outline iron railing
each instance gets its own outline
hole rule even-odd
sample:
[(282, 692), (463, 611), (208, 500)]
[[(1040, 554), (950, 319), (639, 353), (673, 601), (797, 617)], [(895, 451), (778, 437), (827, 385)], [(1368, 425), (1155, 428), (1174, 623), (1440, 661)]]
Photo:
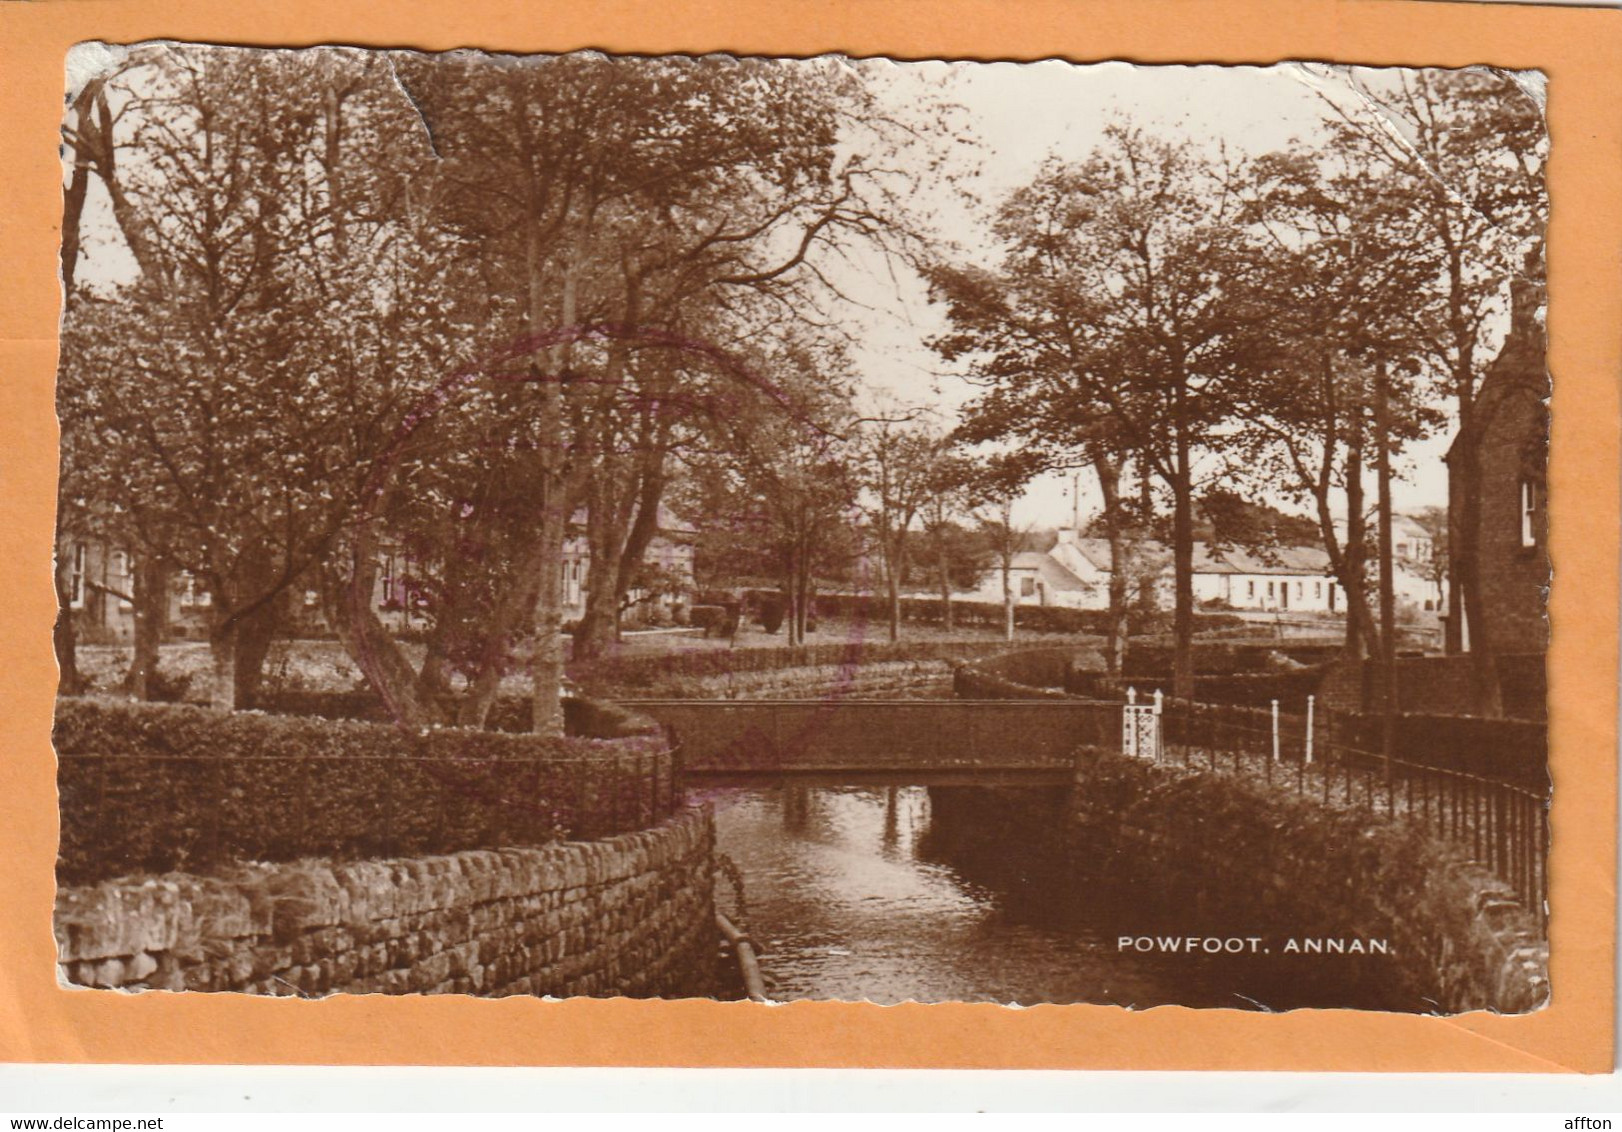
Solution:
[(1196, 704), (1167, 699), (1161, 709), (1160, 762), (1240, 775), (1272, 789), (1286, 789), (1332, 807), (1365, 809), (1393, 820), (1416, 822), (1433, 835), (1459, 846), (1513, 889), (1546, 930), (1548, 884), (1549, 794), (1517, 783), (1394, 758), (1355, 744), (1351, 722), (1329, 711), (1306, 716), (1259, 709)]

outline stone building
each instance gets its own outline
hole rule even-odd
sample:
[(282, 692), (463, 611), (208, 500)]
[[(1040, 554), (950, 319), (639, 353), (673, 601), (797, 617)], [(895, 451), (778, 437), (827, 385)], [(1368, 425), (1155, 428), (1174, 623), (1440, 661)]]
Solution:
[[(1468, 651), (1484, 632), (1488, 651), (1496, 655), (1543, 653), (1547, 648), (1549, 631), (1545, 608), (1550, 575), (1548, 554), (1547, 481), (1550, 383), (1545, 361), (1546, 335), (1541, 316), (1542, 287), (1519, 280), (1513, 289), (1512, 328), (1477, 391), (1473, 410), (1481, 438), (1478, 453), (1480, 504), (1476, 534), (1484, 613), (1481, 626), (1473, 626), (1455, 593), (1448, 606), (1459, 615), (1448, 618), (1448, 652)], [(1450, 471), (1450, 543), (1456, 547), (1463, 545), (1465, 513), (1458, 464), (1465, 452), (1456, 440), (1447, 457)]]

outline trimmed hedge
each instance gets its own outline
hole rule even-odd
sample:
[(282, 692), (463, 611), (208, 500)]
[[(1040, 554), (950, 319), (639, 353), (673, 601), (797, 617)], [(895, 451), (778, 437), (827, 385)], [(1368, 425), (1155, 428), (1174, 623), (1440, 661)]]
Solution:
[(608, 741), (571, 737), (551, 739), (489, 731), (439, 729), (413, 734), (392, 725), (247, 713), (224, 714), (197, 707), (59, 698), (53, 736), (58, 756), (62, 828), (58, 873), (62, 883), (83, 883), (129, 872), (193, 871), (236, 860), (286, 860), (304, 857), (370, 858), (448, 853), (467, 849), (537, 845), (565, 838), (588, 839), (647, 828), (678, 806), (673, 752), (654, 734)]
[[(1195, 676), (1193, 700), (1201, 704), (1259, 707), (1269, 707), (1275, 699), (1285, 711), (1304, 711), (1307, 697), (1315, 694), (1325, 674), (1323, 667), (1287, 671)], [(1168, 676), (1133, 676), (1112, 678), (1095, 672), (1076, 672), (1065, 684), (1068, 691), (1093, 698), (1124, 699), (1129, 687), (1141, 696), (1151, 696), (1157, 690), (1169, 697), (1172, 693), (1172, 679)]]
[[(1015, 606), (1015, 626), (1035, 631), (1106, 634), (1109, 626), (1108, 611), (1021, 604)], [(842, 618), (874, 625), (889, 624), (889, 601), (885, 595), (818, 594), (813, 603), (819, 616)], [(1002, 628), (1006, 615), (1003, 603), (953, 599), (951, 603), (953, 626)], [(903, 597), (900, 601), (901, 621), (937, 625), (945, 625), (944, 604), (940, 598)], [(1131, 632), (1141, 632), (1165, 626), (1165, 615), (1133, 613), (1128, 624)], [(1240, 618), (1221, 615), (1201, 615), (1202, 627), (1244, 623)], [(775, 596), (769, 591), (749, 591), (748, 598), (757, 603)]]
[[(1193, 649), (1196, 675), (1225, 676), (1265, 673), (1276, 656), (1282, 656), (1297, 664), (1320, 665), (1339, 658), (1345, 649), (1342, 641), (1253, 639), (1195, 640)], [(1147, 677), (1170, 676), (1173, 670), (1174, 646), (1167, 640), (1132, 641), (1122, 670), (1125, 677)]]
[[(1547, 723), (1543, 721), (1408, 713), (1396, 715), (1393, 756), (1400, 760), (1424, 766), (1462, 772), (1515, 785), (1545, 796), (1550, 790)], [(1337, 713), (1333, 716), (1334, 741), (1372, 752), (1380, 751), (1383, 722), (1381, 716)]]
[[(261, 709), (271, 714), (383, 723), (395, 722), (381, 698), (368, 689), (348, 692), (284, 692), (262, 698)], [(565, 726), (569, 735), (602, 739), (626, 738), (638, 735), (658, 734), (658, 724), (617, 704), (581, 697), (566, 697), (564, 701)], [(485, 724), (488, 730), (522, 734), (529, 732), (532, 722), (531, 700), (523, 696), (500, 696), (493, 703)]]

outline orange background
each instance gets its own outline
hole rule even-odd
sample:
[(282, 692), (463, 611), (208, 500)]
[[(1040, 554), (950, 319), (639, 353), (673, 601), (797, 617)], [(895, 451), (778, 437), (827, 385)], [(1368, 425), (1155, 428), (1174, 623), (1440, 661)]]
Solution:
[[(859, 0), (677, 0), (523, 4), (490, 0), (396, 4), (294, 0), (226, 5), (185, 0), (89, 0), (0, 6), (0, 384), (0, 572), (7, 584), (0, 631), (0, 1057), (15, 1060), (133, 1062), (552, 1064), (1366, 1070), (1607, 1071), (1612, 1068), (1618, 560), (1618, 378), (1622, 368), (1622, 13), (1606, 10), (1369, 0), (1046, 0), (864, 3)], [(1550, 79), (1552, 225), (1549, 247), (1553, 405), (1551, 741), (1555, 784), (1551, 1006), (1533, 1016), (1436, 1018), (1330, 1011), (1275, 1015), (1166, 1007), (1134, 1013), (1111, 1007), (880, 1006), (801, 1002), (772, 1008), (743, 1003), (343, 996), (321, 1001), (168, 993), (129, 995), (58, 988), (50, 926), (57, 827), (50, 725), (56, 675), (49, 637), (54, 610), (50, 563), (57, 456), (53, 407), (61, 173), (57, 153), (66, 48), (84, 39), (130, 42), (154, 38), (293, 45), (340, 43), (443, 49), (469, 45), (519, 52), (590, 48), (634, 52), (888, 55), (905, 58), (1038, 59), (1269, 63), (1297, 58), (1408, 65), (1492, 64), (1545, 70)]]

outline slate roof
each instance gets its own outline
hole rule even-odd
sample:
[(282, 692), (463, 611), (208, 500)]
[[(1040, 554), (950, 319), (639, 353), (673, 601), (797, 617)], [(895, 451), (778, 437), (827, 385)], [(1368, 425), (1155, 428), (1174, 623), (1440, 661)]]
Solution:
[(1035, 570), (1050, 592), (1088, 592), (1090, 587), (1046, 552), (1027, 551), (1014, 554), (1012, 565), (1014, 569)]
[[(1196, 573), (1209, 574), (1327, 577), (1331, 572), (1328, 554), (1320, 548), (1305, 546), (1289, 546), (1251, 550), (1230, 546), (1213, 547), (1205, 542), (1195, 542), (1194, 547), (1194, 569)], [(1077, 550), (1100, 571), (1109, 572), (1111, 563), (1108, 540), (1098, 538), (1078, 538), (1072, 541)], [(1156, 541), (1136, 546), (1137, 552), (1150, 562), (1158, 562), (1169, 570), (1171, 563), (1171, 547)], [(1034, 559), (1024, 564), (1030, 569), (1036, 557), (1052, 562), (1064, 576), (1074, 576), (1051, 558), (1052, 549), (1043, 553), (1027, 552), (1019, 557)], [(1086, 585), (1077, 580), (1071, 588), (1086, 589)]]

